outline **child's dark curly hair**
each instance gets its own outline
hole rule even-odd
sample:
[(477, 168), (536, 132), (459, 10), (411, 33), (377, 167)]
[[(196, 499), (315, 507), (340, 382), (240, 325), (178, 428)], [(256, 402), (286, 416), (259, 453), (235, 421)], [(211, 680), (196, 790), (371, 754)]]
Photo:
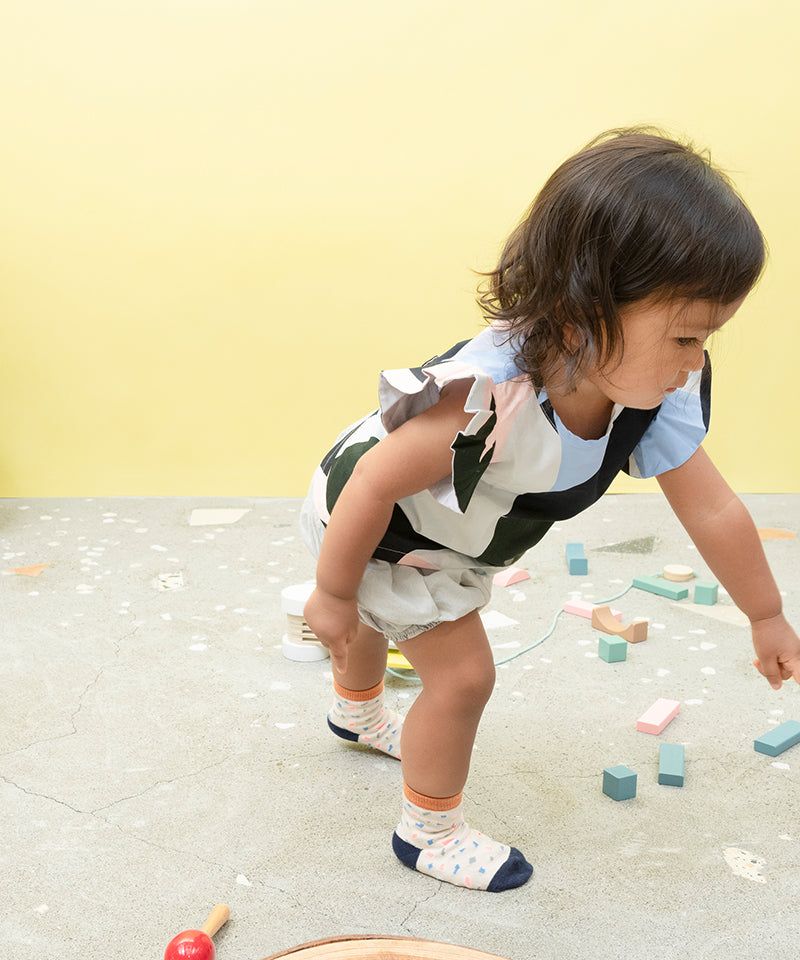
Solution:
[(765, 242), (757, 223), (727, 176), (688, 144), (680, 143), (649, 127), (607, 131), (561, 165), (549, 179), (503, 249), (497, 268), (490, 273), (478, 300), (487, 319), (503, 321), (518, 350), (518, 364), (538, 388), (554, 365), (563, 365), (567, 383), (573, 386), (589, 365), (608, 363), (623, 346), (619, 307), (641, 300), (704, 300), (724, 306), (744, 297), (760, 277), (766, 257)]

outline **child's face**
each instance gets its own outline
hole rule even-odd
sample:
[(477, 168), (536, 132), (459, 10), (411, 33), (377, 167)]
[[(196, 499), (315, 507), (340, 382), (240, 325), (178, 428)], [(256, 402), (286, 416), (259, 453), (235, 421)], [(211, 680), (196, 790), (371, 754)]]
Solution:
[(735, 313), (741, 304), (740, 300), (730, 305), (722, 306), (704, 301), (663, 302), (659, 303), (645, 301), (624, 307), (620, 310), (624, 341), (621, 359), (615, 359), (590, 375), (588, 379), (612, 402), (639, 409), (653, 409), (663, 401), (666, 395), (685, 385), (690, 373), (702, 369), (704, 362), (704, 345), (710, 335), (721, 328)]

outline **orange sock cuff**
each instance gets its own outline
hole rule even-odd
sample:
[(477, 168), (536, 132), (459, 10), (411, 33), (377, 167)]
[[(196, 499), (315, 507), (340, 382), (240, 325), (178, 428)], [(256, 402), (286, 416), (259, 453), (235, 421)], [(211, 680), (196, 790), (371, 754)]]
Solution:
[(411, 788), (404, 781), (404, 795), (409, 801), (426, 810), (440, 812), (448, 811), (456, 808), (462, 801), (463, 793), (459, 793), (453, 796), (445, 798), (432, 798), (418, 793)]
[(375, 698), (382, 692), (384, 685), (383, 678), (376, 685), (366, 690), (350, 690), (344, 687), (334, 680), (334, 689), (337, 695), (351, 701), (362, 702)]

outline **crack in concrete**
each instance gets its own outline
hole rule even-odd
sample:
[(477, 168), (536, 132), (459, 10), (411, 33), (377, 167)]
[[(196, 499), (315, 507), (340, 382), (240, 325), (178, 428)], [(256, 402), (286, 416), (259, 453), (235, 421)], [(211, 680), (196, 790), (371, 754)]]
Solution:
[(436, 886), (427, 897), (421, 897), (416, 900), (407, 914), (399, 923), (399, 928), (406, 933), (413, 934), (413, 929), (411, 924), (411, 920), (416, 911), (427, 904), (433, 899), (439, 895), (443, 881), (437, 881)]
[(121, 834), (126, 837), (158, 851), (172, 855), (178, 854), (184, 857), (191, 857), (205, 865), (225, 871), (235, 872), (236, 868), (230, 864), (218, 862), (212, 859), (201, 856), (196, 847), (185, 849), (179, 846), (169, 846), (142, 836), (110, 820), (93, 811), (87, 814), (116, 830)]
[[(58, 797), (28, 788), (0, 774), (0, 781), (28, 796), (48, 801), (62, 807), (83, 818), (92, 818), (117, 831), (124, 836), (153, 849), (174, 856), (191, 857), (206, 866), (237, 875), (242, 872), (240, 865), (218, 861), (201, 855), (195, 847), (188, 848), (167, 845), (148, 838), (110, 819), (106, 814), (116, 806), (127, 801), (140, 797), (161, 785), (174, 783), (201, 774), (206, 771), (222, 765), (238, 755), (232, 755), (191, 772), (168, 780), (159, 780), (140, 792), (123, 797), (103, 806), (87, 810), (77, 807)], [(290, 898), (299, 910), (303, 904), (294, 894), (280, 886), (262, 879), (250, 880), (259, 883), (263, 888), (274, 891)]]
[(0, 780), (9, 786), (13, 787), (29, 796), (35, 797), (61, 805), (79, 815), (96, 817), (112, 826), (119, 826), (101, 815), (103, 813), (122, 803), (141, 797), (162, 785), (168, 785), (200, 775), (207, 771), (223, 765), (239, 755), (235, 754), (223, 758), (198, 769), (169, 779), (160, 779), (149, 785), (140, 791), (114, 800), (104, 805), (90, 809), (81, 809), (56, 796), (28, 788), (5, 776), (0, 773)]
[(39, 745), (65, 740), (77, 735), (78, 731), (76, 720), (84, 708), (84, 701), (92, 688), (98, 684), (107, 668), (117, 661), (121, 651), (121, 647), (124, 642), (134, 637), (139, 630), (137, 626), (117, 640), (111, 639), (114, 650), (114, 658), (105, 661), (98, 667), (94, 676), (84, 687), (77, 697), (77, 705), (70, 714), (67, 722), (72, 726), (68, 732), (52, 736), (34, 739), (25, 745), (5, 753), (0, 753), (0, 759), (23, 753)]
[(91, 813), (90, 811), (81, 810), (62, 800), (27, 788), (0, 773), (0, 781), (10, 787), (12, 787), (29, 796), (51, 801), (52, 802), (65, 807), (75, 813), (84, 816)]
[(107, 811), (120, 804), (143, 796), (160, 786), (169, 785), (198, 776), (209, 770), (219, 767), (240, 756), (239, 754), (232, 754), (198, 769), (169, 779), (159, 779), (140, 791), (114, 800), (109, 803), (84, 812), (94, 815), (99, 815), (102, 811)]
[(277, 893), (288, 899), (299, 912), (305, 905), (304, 901), (290, 890), (276, 883), (271, 883), (258, 875), (263, 868), (249, 869), (245, 867), (243, 872), (242, 865), (219, 861), (202, 855), (195, 846), (187, 849), (181, 846), (171, 846), (143, 837), (119, 824), (112, 822), (94, 810), (88, 814), (116, 830), (125, 837), (136, 841), (150, 848), (172, 856), (176, 855), (188, 858), (192, 858), (203, 865), (237, 877), (246, 871), (249, 885)]

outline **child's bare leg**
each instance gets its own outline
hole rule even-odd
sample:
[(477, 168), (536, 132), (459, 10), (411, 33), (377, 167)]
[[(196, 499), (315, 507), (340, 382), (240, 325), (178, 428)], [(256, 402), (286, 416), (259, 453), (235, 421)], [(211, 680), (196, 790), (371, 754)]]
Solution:
[(366, 745), (400, 759), (400, 743), (403, 721), (396, 712), (384, 706), (383, 679), (386, 668), (388, 643), (382, 634), (362, 623), (356, 637), (349, 646), (346, 671), (339, 671), (332, 665), (336, 698), (328, 716), (328, 725), (333, 732), (344, 739)]
[(344, 672), (338, 671), (332, 664), (334, 679), (342, 687), (352, 690), (367, 690), (382, 681), (386, 670), (388, 642), (382, 634), (363, 623), (359, 623), (358, 634), (348, 647), (347, 668)]
[(493, 691), (495, 680), (493, 657), (480, 617), (476, 611), (455, 622), (443, 623), (422, 635), (403, 642), (400, 648), (424, 684), (405, 720), (403, 735), (403, 780), (416, 791), (429, 797), (445, 798), (461, 793), (467, 778), (474, 740), (483, 710)]
[(480, 717), (494, 687), (495, 672), (491, 650), (477, 610), (458, 621), (441, 625), (421, 636), (404, 642), (401, 648), (423, 682), (423, 689), (406, 717), (402, 739), (404, 790), (403, 815), (393, 837), (393, 849), (400, 860), (411, 868), (457, 885), (496, 891), (522, 886), (532, 874), (532, 868), (517, 849), (497, 842), (470, 828), (463, 818), (460, 797), (468, 775), (472, 749)]

